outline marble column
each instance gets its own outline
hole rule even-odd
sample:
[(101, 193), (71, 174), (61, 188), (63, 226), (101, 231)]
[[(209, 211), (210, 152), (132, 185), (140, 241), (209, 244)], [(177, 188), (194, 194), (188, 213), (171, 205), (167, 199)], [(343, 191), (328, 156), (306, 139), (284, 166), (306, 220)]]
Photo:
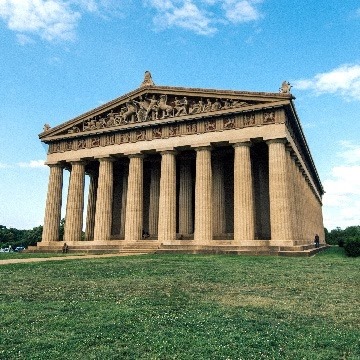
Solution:
[(158, 233), (159, 207), (160, 185), (160, 169), (158, 161), (152, 161), (151, 165), (150, 186), (150, 193), (149, 216), (149, 233), (152, 237)]
[(127, 199), (128, 183), (128, 164), (125, 168), (124, 166), (123, 174), (122, 185), (121, 207), (120, 222), (120, 238), (124, 239), (125, 233), (126, 212)]
[(95, 213), (96, 211), (96, 200), (98, 181), (98, 175), (94, 172), (90, 172), (89, 175), (90, 179), (88, 196), (87, 211), (86, 221), (85, 240), (89, 241), (94, 240)]
[(293, 235), (291, 225), (291, 212), (289, 188), (287, 170), (288, 172), (286, 152), (285, 147), (286, 139), (274, 139), (267, 141), (269, 149), (269, 186), (270, 208), (271, 238), (272, 241), (286, 241), (293, 240)]
[(193, 181), (191, 171), (191, 164), (189, 159), (183, 158), (180, 163), (179, 184), (179, 233), (183, 235), (193, 234)]
[(99, 158), (99, 173), (97, 194), (96, 207), (95, 221), (94, 236), (94, 240), (110, 240), (111, 233), (112, 215), (113, 182), (113, 159), (109, 157)]
[(241, 142), (234, 144), (235, 155), (234, 160), (234, 241), (238, 243), (249, 240), (254, 240), (255, 236), (255, 220), (254, 197), (253, 183), (251, 162), (250, 153), (251, 141), (246, 142)]
[(72, 161), (71, 164), (71, 171), (70, 178), (67, 201), (65, 224), (64, 240), (68, 242), (73, 241), (80, 241), (82, 237), (83, 216), (84, 200), (84, 191), (85, 169), (85, 163), (82, 161)]
[(196, 172), (195, 195), (195, 225), (194, 240), (196, 244), (209, 244), (213, 239), (213, 221), (212, 208), (213, 204), (212, 199), (212, 177), (211, 154), (211, 146), (196, 147)]
[(59, 229), (61, 217), (62, 194), (63, 180), (63, 166), (60, 164), (49, 164), (50, 170), (46, 205), (45, 212), (44, 224), (42, 236), (42, 242), (59, 241)]
[(142, 240), (143, 222), (143, 161), (144, 155), (141, 154), (129, 155), (130, 161), (129, 165), (128, 184), (127, 199), (126, 210), (125, 233), (125, 241), (129, 242), (133, 241)]
[(224, 175), (223, 164), (223, 159), (219, 155), (213, 156), (213, 178), (212, 176), (213, 184), (213, 231), (215, 235), (220, 235), (226, 233), (225, 202)]
[(162, 243), (169, 242), (176, 240), (176, 162), (175, 158), (176, 152), (172, 150), (160, 152), (162, 156), (161, 163), (160, 190), (159, 207), (158, 241)]

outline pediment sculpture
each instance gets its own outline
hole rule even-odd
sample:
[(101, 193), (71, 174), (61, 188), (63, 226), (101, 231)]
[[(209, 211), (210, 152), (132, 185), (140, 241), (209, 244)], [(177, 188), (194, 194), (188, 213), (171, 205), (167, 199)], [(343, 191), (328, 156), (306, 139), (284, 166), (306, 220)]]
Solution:
[(102, 115), (83, 120), (81, 124), (75, 124), (67, 133), (77, 133), (125, 125), (133, 123), (141, 123), (150, 121), (194, 115), (204, 113), (209, 113), (224, 110), (244, 107), (253, 105), (254, 103), (243, 101), (239, 99), (234, 99), (208, 98), (205, 100), (200, 97), (175, 96), (164, 94), (144, 94), (134, 98), (130, 98), (123, 104)]

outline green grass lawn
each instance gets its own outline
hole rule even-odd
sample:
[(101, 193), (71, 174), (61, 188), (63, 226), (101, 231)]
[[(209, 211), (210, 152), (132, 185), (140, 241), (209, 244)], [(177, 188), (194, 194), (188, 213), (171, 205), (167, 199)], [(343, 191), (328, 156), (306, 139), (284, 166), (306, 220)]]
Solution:
[(70, 260), (0, 266), (0, 317), (0, 359), (310, 359), (360, 359), (359, 258), (346, 258), (341, 249), (332, 248), (311, 258), (291, 258), (264, 256), (156, 255)]
[(0, 260), (15, 259), (19, 259), (36, 258), (40, 258), (57, 257), (61, 257), (71, 255), (78, 255), (76, 254), (72, 254), (52, 253), (36, 253), (16, 252), (13, 252), (9, 253), (0, 253)]

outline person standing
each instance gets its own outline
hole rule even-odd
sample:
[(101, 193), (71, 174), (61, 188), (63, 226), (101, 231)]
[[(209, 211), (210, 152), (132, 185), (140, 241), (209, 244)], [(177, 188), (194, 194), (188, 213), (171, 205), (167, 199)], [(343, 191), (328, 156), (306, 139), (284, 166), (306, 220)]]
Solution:
[(315, 247), (318, 248), (319, 248), (319, 236), (320, 235), (316, 234), (314, 239)]

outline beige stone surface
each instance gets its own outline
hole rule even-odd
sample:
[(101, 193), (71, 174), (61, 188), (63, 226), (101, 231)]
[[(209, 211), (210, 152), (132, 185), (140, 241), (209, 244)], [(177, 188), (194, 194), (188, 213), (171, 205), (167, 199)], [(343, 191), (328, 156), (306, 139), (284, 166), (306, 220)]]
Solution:
[[(150, 241), (171, 246), (180, 246), (188, 243), (197, 246), (253, 246), (257, 247), (276, 246), (296, 247), (301, 244), (310, 244), (317, 232), (323, 243), (324, 235), (321, 198), (324, 192), (296, 113), (288, 83), (284, 82), (280, 93), (270, 93), (167, 87), (155, 86), (149, 72), (140, 88), (56, 127), (47, 127), (39, 138), (49, 146), (47, 161), (50, 171), (44, 226), (42, 246), (58, 241), (61, 209), (63, 167), (71, 169), (66, 209), (65, 241), (75, 244), (81, 240), (84, 210), (87, 211), (85, 236), (87, 247), (92, 242), (105, 247), (118, 241), (122, 244)], [(84, 180), (87, 173), (90, 178), (87, 205), (84, 209)], [(143, 239), (144, 231), (148, 231), (151, 239)]]

